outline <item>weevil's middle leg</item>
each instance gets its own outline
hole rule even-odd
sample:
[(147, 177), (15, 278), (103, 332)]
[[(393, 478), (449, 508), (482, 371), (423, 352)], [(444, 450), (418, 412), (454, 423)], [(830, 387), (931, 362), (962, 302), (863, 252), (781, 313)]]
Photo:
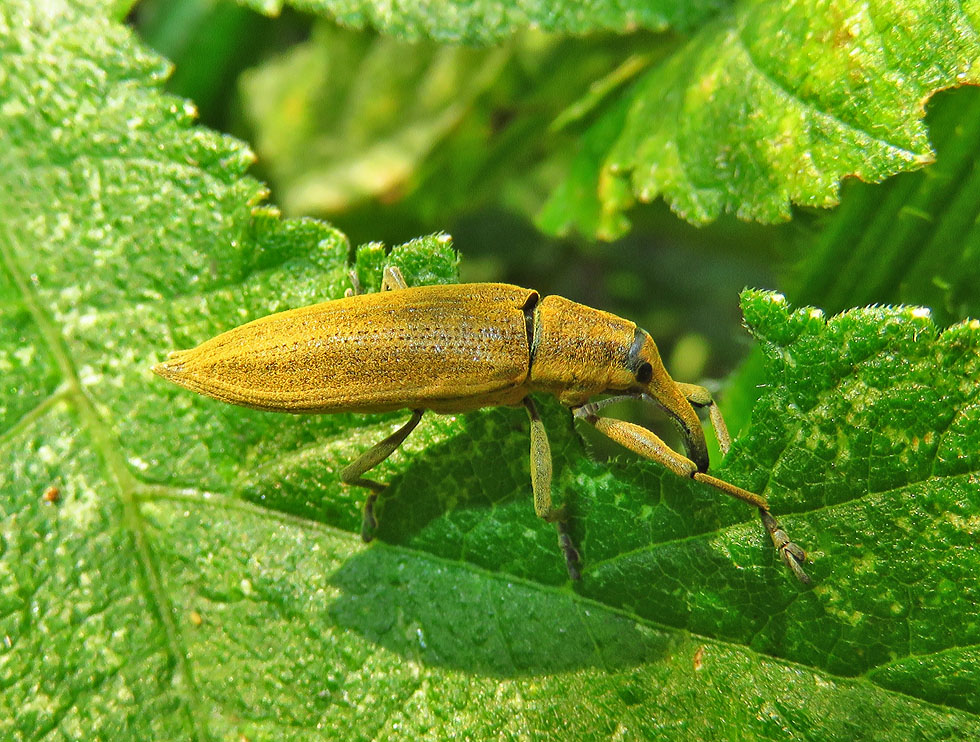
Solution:
[(414, 410), (411, 419), (394, 433), (367, 450), (341, 472), (341, 479), (344, 483), (367, 488), (371, 490), (364, 503), (361, 536), (365, 542), (371, 541), (378, 524), (374, 514), (374, 505), (380, 493), (388, 486), (361, 476), (385, 460), (400, 446), (422, 418), (423, 410)]
[(758, 508), (763, 524), (770, 536), (782, 560), (800, 581), (808, 584), (810, 581), (801, 566), (805, 561), (805, 553), (799, 546), (792, 542), (770, 512), (765, 498), (698, 470), (697, 465), (691, 460), (675, 451), (651, 431), (633, 423), (616, 419), (598, 417), (595, 405), (587, 404), (573, 410), (574, 417), (586, 420), (609, 438), (640, 455), (660, 463), (679, 476), (693, 479)]
[(523, 401), (530, 420), (531, 438), (530, 458), (531, 466), (531, 478), (535, 512), (542, 519), (555, 524), (558, 533), (559, 543), (565, 558), (567, 570), (571, 579), (576, 580), (580, 578), (578, 567), (580, 557), (568, 532), (566, 520), (566, 512), (564, 507), (554, 507), (551, 494), (552, 476), (552, 459), (546, 431), (536, 407), (530, 397), (526, 397)]

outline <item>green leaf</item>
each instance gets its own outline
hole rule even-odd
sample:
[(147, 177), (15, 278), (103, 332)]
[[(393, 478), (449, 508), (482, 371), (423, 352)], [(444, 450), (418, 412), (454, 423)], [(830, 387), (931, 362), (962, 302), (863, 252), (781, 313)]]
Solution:
[(932, 0), (910, 3), (856, 3), (832, 9), (818, 2), (788, 4), (772, 0), (738, 2), (731, 12), (719, 14), (662, 64), (653, 67), (591, 128), (569, 180), (555, 193), (540, 219), (546, 229), (563, 232), (573, 226), (608, 240), (624, 234), (629, 226), (623, 215), (636, 199), (648, 202), (661, 194), (676, 213), (694, 224), (709, 222), (724, 212), (768, 223), (788, 220), (792, 204), (825, 208), (837, 204), (840, 180), (850, 175), (872, 183), (933, 160), (922, 119), (925, 101), (937, 90), (978, 81), (975, 63), (980, 54), (976, 29), (980, 24), (980, 8), (973, 2), (961, 4)]
[(680, 3), (664, 0), (635, 4), (624, 3), (613, 0), (594, 0), (586, 4), (569, 0), (526, 0), (521, 2), (494, 0), (449, 0), (433, 3), (382, 3), (375, 0), (292, 0), (287, 3), (282, 0), (246, 0), (246, 4), (266, 13), (276, 13), (286, 4), (306, 11), (329, 15), (343, 25), (355, 28), (374, 27), (387, 34), (411, 40), (427, 37), (443, 42), (462, 43), (490, 43), (528, 28), (576, 34), (598, 31), (626, 31), (638, 28), (661, 30), (669, 25), (688, 27), (720, 7), (718, 0), (696, 0)]
[(787, 290), (790, 295), (837, 310), (849, 305), (879, 301), (930, 305), (941, 322), (980, 314), (980, 296), (975, 290), (980, 281), (980, 226), (975, 218), (980, 206), (980, 173), (975, 166), (980, 154), (980, 91), (975, 86), (943, 95), (930, 109), (930, 130), (937, 152), (937, 162), (924, 172), (901, 176), (878, 188), (856, 182), (846, 193), (841, 207), (805, 245), (804, 258)]
[(378, 543), (366, 547), (357, 538), (361, 494), (339, 485), (338, 469), (401, 422), (403, 415), (291, 417), (226, 406), (167, 384), (148, 370), (167, 353), (263, 314), (344, 294), (353, 268), (363, 283), (386, 259), (398, 263), (410, 281), (448, 280), (456, 267), (445, 236), (417, 241), (386, 255), (374, 244), (359, 249), (352, 266), (345, 237), (321, 222), (283, 219), (261, 203), (263, 187), (243, 174), (251, 159), (243, 144), (193, 125), (190, 106), (159, 91), (168, 65), (82, 4), (21, 1), (0, 8), (0, 372), (0, 457), (0, 739), (255, 739), (631, 738), (850, 739), (966, 739), (980, 734), (976, 695), (977, 597), (977, 322), (939, 332), (921, 310), (855, 311), (826, 322), (812, 310), (791, 310), (769, 293), (744, 296), (745, 317), (765, 349), (769, 387), (721, 474), (765, 493), (794, 537), (812, 551), (815, 587), (804, 591), (785, 574), (752, 513), (646, 461), (591, 462), (560, 405), (542, 405), (556, 459), (556, 481), (569, 502), (587, 571), (580, 585), (567, 583), (552, 527), (535, 519), (529, 496), (526, 419), (520, 410), (492, 410), (459, 417), (429, 416), (377, 476), (391, 484)]
[[(802, 652), (826, 657), (821, 664), (849, 674), (864, 672), (873, 678), (890, 675), (892, 665), (937, 654), (968, 657), (978, 610), (970, 576), (977, 566), (969, 552), (980, 524), (973, 514), (980, 499), (977, 491), (980, 347), (980, 320), (965, 321), (939, 334), (926, 309), (877, 307), (848, 311), (827, 321), (817, 309), (789, 310), (780, 295), (746, 291), (742, 302), (749, 327), (762, 343), (768, 387), (753, 411), (752, 420), (725, 467), (730, 476), (766, 493), (774, 504), (805, 491), (807, 535), (796, 535), (819, 554), (813, 573), (829, 570), (826, 577), (816, 576), (823, 605), (799, 643)], [(914, 685), (900, 687), (936, 701), (977, 709), (974, 697), (937, 694), (938, 680), (921, 674)], [(834, 639), (820, 630), (834, 622)]]
[(407, 43), (344, 30), (320, 22), (310, 40), (243, 76), (241, 85), (246, 116), (257, 132), (256, 145), (280, 190), (284, 208), (291, 213), (339, 213), (371, 197), (391, 201), (406, 189), (420, 166), (463, 120), (511, 57), (507, 49), (482, 50)]
[[(617, 66), (606, 87), (614, 89), (646, 67), (636, 55), (621, 66), (622, 40), (617, 37), (582, 40), (528, 33), (499, 48), (477, 49), (435, 45), (430, 40), (415, 43), (346, 30), (320, 20), (315, 24), (310, 38), (243, 74), (240, 85), (241, 105), (254, 137), (258, 154), (286, 214), (320, 214), (349, 221), (354, 209), (384, 209), (386, 224), (403, 217), (410, 225), (423, 224), (440, 229), (462, 212), (488, 204), (531, 215), (539, 209), (557, 170), (555, 153), (542, 162), (542, 154), (558, 148), (567, 137), (548, 128), (581, 93), (582, 82)], [(565, 113), (565, 121), (586, 116), (598, 101), (589, 99)]]
[[(980, 173), (975, 166), (980, 154), (980, 90), (972, 86), (938, 96), (930, 107), (929, 127), (937, 152), (937, 162), (926, 170), (902, 175), (880, 186), (858, 183), (849, 183), (840, 208), (828, 215), (811, 219), (798, 233), (801, 262), (783, 283), (785, 294), (796, 303), (813, 303), (836, 313), (849, 306), (878, 302), (929, 305), (937, 322), (944, 325), (967, 316), (980, 316), (980, 260), (980, 225), (975, 218), (980, 208)], [(755, 351), (726, 387), (723, 404), (730, 427), (740, 429), (756, 399), (763, 375), (761, 355)]]
[[(933, 154), (922, 119), (926, 102), (936, 91), (977, 82), (979, 8), (975, 2), (960, 4), (939, 0), (833, 6), (817, 2), (788, 4), (772, 0), (744, 0), (727, 9), (708, 3), (685, 7), (615, 8), (593, 4), (574, 12), (494, 3), (441, 3), (400, 7), (375, 3), (301, 2), (301, 6), (357, 27), (369, 24), (400, 39), (488, 41), (529, 28), (565, 32), (675, 29), (689, 36), (653, 37), (636, 32), (615, 39), (616, 55), (585, 54), (571, 44), (542, 52), (541, 41), (480, 50), (427, 46), (421, 52), (398, 54), (400, 41), (374, 41), (364, 69), (345, 75), (358, 58), (350, 39), (333, 30), (288, 56), (291, 84), (283, 85), (283, 69), (274, 63), (252, 80), (246, 98), (274, 179), (285, 184), (286, 208), (334, 214), (367, 197), (399, 202), (431, 167), (459, 193), (487, 192), (508, 208), (534, 214), (543, 230), (560, 236), (572, 231), (611, 240), (630, 231), (629, 210), (661, 196), (679, 216), (700, 225), (727, 213), (770, 224), (787, 220), (794, 205), (825, 208), (838, 204), (840, 183), (850, 177), (873, 183), (933, 162)], [(470, 144), (495, 138), (501, 117), (528, 151), (527, 165), (508, 169), (500, 187)], [(401, 100), (397, 107), (364, 109), (367, 100), (348, 91), (390, 90), (378, 100)], [(524, 67), (539, 79), (525, 90), (514, 89), (507, 66)], [(549, 80), (561, 82), (561, 101), (534, 99)], [(574, 123), (585, 130), (577, 142), (560, 130)], [(439, 160), (449, 144), (457, 168)], [(500, 103), (488, 111), (478, 101), (483, 96)], [(453, 76), (438, 62), (453, 58)], [(550, 130), (535, 119), (550, 114)], [(425, 198), (414, 206), (425, 216)]]

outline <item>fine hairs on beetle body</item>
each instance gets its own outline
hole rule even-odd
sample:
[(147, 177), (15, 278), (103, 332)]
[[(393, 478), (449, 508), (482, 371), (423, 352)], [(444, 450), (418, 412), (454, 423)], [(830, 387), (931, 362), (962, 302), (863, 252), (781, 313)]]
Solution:
[[(781, 559), (801, 582), (810, 583), (802, 567), (807, 555), (788, 536), (770, 512), (765, 498), (710, 475), (705, 435), (695, 408), (706, 408), (722, 452), (729, 451), (730, 437), (718, 407), (704, 387), (672, 381), (664, 367), (652, 338), (632, 322), (557, 296), (540, 297), (536, 291), (505, 284), (467, 284), (408, 287), (397, 268), (385, 268), (381, 293), (355, 295), (267, 316), (221, 334), (192, 349), (173, 352), (152, 371), (180, 386), (225, 402), (266, 410), (292, 413), (377, 412), (410, 409), (409, 422), (354, 460), (340, 475), (345, 483), (369, 489), (363, 510), (362, 539), (370, 541), (376, 528), (375, 501), (386, 486), (362, 476), (393, 454), (419, 422), (424, 412), (460, 413), (490, 406), (524, 406), (530, 419), (531, 482), (536, 515), (555, 525), (570, 577), (578, 579), (579, 556), (567, 530), (564, 508), (552, 506), (552, 463), (548, 438), (530, 393), (551, 393), (579, 419), (583, 419), (620, 445), (660, 463), (678, 476), (691, 478), (756, 507)], [(660, 405), (678, 425), (686, 442), (687, 457), (673, 450), (653, 432), (633, 423), (600, 416), (601, 408), (627, 397)], [(613, 395), (593, 402), (593, 396)]]

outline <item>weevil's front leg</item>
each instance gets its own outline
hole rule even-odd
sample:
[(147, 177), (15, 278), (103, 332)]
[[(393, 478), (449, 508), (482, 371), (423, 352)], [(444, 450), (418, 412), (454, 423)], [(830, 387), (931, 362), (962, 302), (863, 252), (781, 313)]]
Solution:
[(805, 552), (789, 539), (770, 512), (765, 498), (705, 473), (699, 471), (695, 463), (672, 449), (650, 430), (629, 422), (597, 416), (595, 405), (587, 404), (573, 410), (574, 416), (585, 420), (616, 442), (644, 457), (657, 461), (679, 476), (688, 477), (708, 485), (726, 494), (758, 508), (763, 523), (783, 561), (800, 581), (808, 584), (810, 581), (801, 566), (805, 560)]
[(531, 469), (531, 477), (535, 511), (540, 518), (555, 524), (558, 533), (559, 543), (565, 558), (568, 572), (571, 579), (576, 580), (580, 578), (578, 567), (580, 558), (567, 529), (565, 507), (554, 508), (551, 495), (552, 473), (552, 459), (546, 431), (537, 409), (530, 397), (526, 397), (523, 401), (530, 419), (531, 441), (530, 455)]
[(805, 584), (810, 584), (811, 580), (801, 567), (806, 559), (806, 555), (803, 549), (790, 540), (786, 533), (768, 510), (760, 509), (760, 517), (776, 548), (782, 560), (800, 581)]
[(374, 504), (387, 485), (363, 478), (362, 475), (385, 460), (400, 446), (422, 418), (423, 410), (414, 410), (411, 418), (405, 425), (361, 455), (341, 472), (341, 480), (347, 484), (368, 488), (372, 491), (366, 498), (363, 510), (361, 537), (366, 542), (372, 541), (377, 522), (374, 513)]
[(704, 387), (692, 384), (676, 383), (676, 385), (692, 405), (699, 408), (704, 407), (708, 408), (709, 417), (720, 449), (723, 455), (727, 455), (731, 445), (731, 439), (726, 424), (719, 408), (713, 399), (711, 393)]
[(701, 472), (696, 472), (690, 476), (695, 480), (709, 485), (727, 494), (752, 504), (757, 504), (748, 497), (759, 499), (763, 504), (757, 505), (762, 522), (774, 545), (781, 559), (800, 581), (809, 585), (811, 581), (802, 568), (806, 560), (805, 550), (790, 540), (788, 535), (769, 510), (764, 498), (749, 492), (725, 481)]

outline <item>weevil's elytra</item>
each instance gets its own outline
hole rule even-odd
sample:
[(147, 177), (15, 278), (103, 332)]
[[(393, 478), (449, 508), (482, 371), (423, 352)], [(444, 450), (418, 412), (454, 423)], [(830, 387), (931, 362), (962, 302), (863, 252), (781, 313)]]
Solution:
[[(271, 315), (217, 336), (193, 350), (175, 354), (159, 367), (158, 373), (197, 392), (237, 404), (292, 413), (367, 412), (422, 408), (440, 412), (462, 412), (493, 404), (520, 404), (530, 362), (523, 306), (535, 292), (497, 284), (492, 301), (485, 301), (477, 289), (453, 286), (431, 286), (357, 296)], [(390, 301), (402, 297), (405, 306)]]
[[(707, 474), (708, 456), (704, 433), (694, 407), (707, 408), (723, 454), (731, 443), (718, 407), (704, 387), (674, 382), (664, 367), (652, 337), (629, 320), (561, 298), (506, 284), (471, 284), (406, 287), (397, 269), (386, 269), (381, 293), (354, 296), (270, 315), (219, 335), (190, 350), (173, 352), (154, 372), (188, 389), (233, 404), (289, 413), (374, 412), (409, 409), (413, 416), (402, 428), (363, 454), (342, 472), (342, 481), (371, 489), (365, 505), (362, 536), (369, 541), (375, 528), (374, 504), (384, 486), (362, 476), (393, 453), (419, 422), (424, 412), (459, 413), (489, 406), (525, 406), (531, 425), (531, 480), (536, 514), (556, 526), (570, 576), (577, 577), (578, 554), (566, 529), (564, 510), (551, 505), (551, 455), (546, 433), (530, 394), (552, 393), (578, 417), (631, 450), (659, 462), (679, 476), (689, 477), (755, 506), (781, 558), (801, 581), (810, 582), (802, 568), (806, 556), (770, 514), (765, 498)], [(636, 424), (599, 416), (601, 408), (624, 397), (657, 403), (678, 423), (686, 441), (687, 457), (676, 452), (651, 431)], [(591, 402), (597, 395), (615, 396)]]

